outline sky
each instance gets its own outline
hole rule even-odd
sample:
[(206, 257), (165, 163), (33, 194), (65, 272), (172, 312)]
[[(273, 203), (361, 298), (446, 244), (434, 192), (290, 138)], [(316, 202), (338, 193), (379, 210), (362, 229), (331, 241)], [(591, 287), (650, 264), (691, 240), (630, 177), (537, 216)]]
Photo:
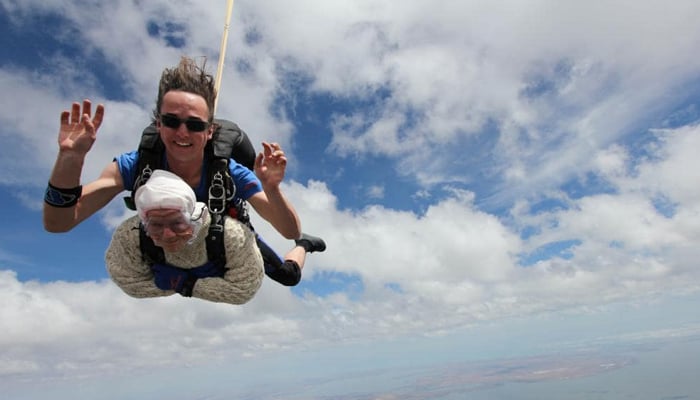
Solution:
[[(94, 180), (115, 155), (134, 149), (154, 107), (160, 73), (185, 55), (205, 61), (210, 73), (217, 72), (226, 1), (118, 0), (0, 0), (0, 139), (0, 199), (5, 227), (0, 234), (0, 385), (17, 399), (72, 398), (77, 394), (107, 398), (223, 398), (274, 399), (407, 398), (387, 380), (371, 385), (378, 371), (586, 351), (599, 355), (682, 339), (689, 355), (698, 350), (700, 290), (700, 57), (700, 4), (696, 1), (480, 1), (264, 0), (235, 2), (228, 38), (217, 115), (240, 124), (260, 151), (262, 141), (280, 142), (290, 160), (283, 189), (301, 218), (304, 231), (325, 238), (328, 251), (309, 255), (300, 285), (290, 289), (267, 279), (253, 300), (239, 307), (177, 297), (139, 300), (130, 298), (111, 282), (104, 267), (104, 253), (114, 228), (130, 215), (120, 197), (69, 233), (45, 233), (40, 216), (44, 190), (56, 157), (60, 112), (85, 98), (105, 105), (105, 119), (83, 168), (82, 183)], [(293, 245), (254, 215), (255, 228), (281, 253)], [(671, 375), (684, 378), (685, 366), (669, 364)], [(437, 398), (412, 387), (413, 398)], [(351, 385), (339, 376), (361, 377)]]

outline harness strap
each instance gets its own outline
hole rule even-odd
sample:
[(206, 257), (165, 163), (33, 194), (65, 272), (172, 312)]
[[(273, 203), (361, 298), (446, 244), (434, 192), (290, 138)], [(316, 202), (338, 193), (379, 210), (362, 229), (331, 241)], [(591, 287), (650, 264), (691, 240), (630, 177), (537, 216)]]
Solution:
[(223, 268), (226, 263), (226, 258), (224, 240), (224, 232), (223, 219), (221, 215), (210, 213), (211, 217), (211, 221), (207, 237), (206, 238), (206, 244), (208, 259), (218, 267)]
[[(256, 157), (255, 149), (246, 133), (235, 123), (229, 120), (215, 119), (213, 121), (218, 127), (214, 133), (212, 140), (213, 146), (212, 150), (215, 157), (228, 159), (233, 158), (238, 163), (253, 171)], [(222, 134), (222, 132), (227, 132), (227, 134)]]
[(217, 158), (210, 163), (210, 182), (207, 194), (207, 205), (211, 213), (221, 215), (225, 210), (227, 205), (233, 198), (235, 194), (235, 187), (228, 171), (228, 160)]
[(143, 130), (140, 144), (138, 150), (139, 159), (137, 168), (138, 174), (134, 181), (130, 196), (124, 198), (125, 206), (135, 212), (136, 208), (134, 199), (136, 190), (148, 180), (155, 169), (160, 169), (162, 162), (162, 156), (164, 153), (164, 146), (157, 131), (154, 122)]
[(141, 251), (142, 259), (145, 262), (149, 265), (165, 263), (165, 257), (164, 252), (162, 248), (155, 245), (152, 239), (146, 233), (144, 225), (141, 222), (139, 225), (139, 243)]

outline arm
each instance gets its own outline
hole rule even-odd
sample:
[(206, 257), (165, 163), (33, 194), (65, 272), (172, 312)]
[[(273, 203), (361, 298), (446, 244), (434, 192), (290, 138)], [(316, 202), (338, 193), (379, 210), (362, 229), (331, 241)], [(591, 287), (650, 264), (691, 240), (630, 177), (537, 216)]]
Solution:
[(272, 224), (278, 232), (288, 239), (298, 239), (301, 235), (301, 224), (298, 216), (294, 208), (284, 195), (279, 186), (284, 177), (287, 159), (277, 143), (270, 144), (263, 142), (264, 152), (257, 155), (255, 166), (255, 173), (261, 182), (263, 190), (247, 199), (259, 215)]
[(263, 261), (256, 243), (254, 234), (246, 227), (236, 220), (227, 217), (225, 221), (225, 229), (224, 238), (226, 253), (226, 259), (225, 272), (223, 278), (217, 277), (201, 278), (197, 280), (191, 296), (210, 301), (234, 304), (244, 304), (254, 297), (261, 285), (264, 274), (263, 269)]
[[(123, 182), (117, 166), (116, 162), (112, 162), (103, 171), (98, 179), (84, 186), (82, 190), (82, 195), (75, 206), (68, 208), (59, 208), (44, 203), (43, 208), (43, 221), (45, 229), (50, 232), (67, 232), (102, 208), (123, 190)], [(50, 179), (52, 185), (60, 187), (58, 184), (53, 184), (54, 180)]]
[(105, 255), (106, 268), (112, 280), (127, 294), (133, 297), (140, 298), (168, 296), (176, 292), (169, 290), (161, 290), (155, 285), (153, 273), (147, 263), (143, 261), (139, 245), (138, 216), (134, 216), (123, 222), (115, 231)]
[[(96, 133), (103, 119), (104, 108), (101, 104), (97, 106), (95, 116), (91, 120), (91, 104), (89, 100), (84, 100), (82, 114), (79, 103), (73, 103), (71, 111), (62, 111), (58, 142), (59, 146), (59, 151), (55, 165), (49, 180), (50, 184), (57, 188), (66, 189), (77, 188), (80, 184), (80, 178), (85, 158), (96, 138)], [(63, 208), (57, 207), (44, 203), (43, 210), (43, 221), (45, 229), (50, 232), (66, 232), (103, 207), (123, 189), (123, 182), (115, 162), (106, 167), (98, 179), (82, 188), (82, 195), (74, 206)]]

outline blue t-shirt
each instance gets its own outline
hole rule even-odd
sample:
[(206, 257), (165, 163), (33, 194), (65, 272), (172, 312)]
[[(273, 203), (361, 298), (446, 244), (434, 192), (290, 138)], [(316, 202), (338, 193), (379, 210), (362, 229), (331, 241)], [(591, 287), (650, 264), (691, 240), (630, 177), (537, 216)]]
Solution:
[[(230, 173), (236, 188), (234, 199), (239, 198), (246, 200), (256, 193), (261, 192), (262, 188), (261, 183), (252, 171), (245, 167), (237, 163), (234, 159), (230, 159), (229, 166)], [(136, 178), (140, 172), (138, 169), (138, 151), (132, 151), (119, 155), (113, 160), (117, 162), (119, 170), (123, 180), (125, 190), (132, 190)], [(205, 161), (199, 186), (194, 189), (198, 201), (205, 202), (207, 197), (208, 177), (208, 167), (209, 163)], [(167, 170), (167, 161), (163, 155), (163, 168)]]

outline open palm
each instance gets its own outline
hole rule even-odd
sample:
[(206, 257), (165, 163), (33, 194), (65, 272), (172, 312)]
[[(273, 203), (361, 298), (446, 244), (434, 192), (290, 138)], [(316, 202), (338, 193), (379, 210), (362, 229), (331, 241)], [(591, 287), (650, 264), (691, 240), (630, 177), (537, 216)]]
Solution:
[(66, 151), (73, 152), (84, 155), (90, 150), (96, 138), (96, 133), (102, 122), (104, 114), (104, 107), (101, 103), (97, 106), (94, 117), (92, 117), (91, 104), (90, 100), (83, 100), (82, 113), (80, 104), (76, 102), (72, 104), (71, 111), (63, 111), (61, 114), (60, 128), (58, 140), (59, 147), (61, 151)]

